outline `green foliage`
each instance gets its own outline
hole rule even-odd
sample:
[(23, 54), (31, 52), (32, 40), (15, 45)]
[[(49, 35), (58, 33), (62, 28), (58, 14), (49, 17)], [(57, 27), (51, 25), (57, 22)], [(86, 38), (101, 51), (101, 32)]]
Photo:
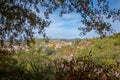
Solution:
[[(116, 34), (116, 35), (113, 36), (115, 37), (112, 36), (101, 39), (96, 39), (96, 41), (93, 45), (92, 47), (80, 49), (79, 52), (80, 53), (76, 56), (81, 59), (88, 60), (94, 63), (94, 66), (97, 66), (101, 68), (105, 71), (106, 74), (110, 74), (106, 76), (111, 79), (110, 80), (114, 79), (112, 78), (117, 79), (117, 77), (115, 77), (115, 72), (119, 72), (117, 73), (120, 74), (120, 63), (118, 63), (118, 62), (120, 58), (120, 54), (119, 56), (120, 51), (119, 40), (120, 35)], [(120, 78), (120, 77), (118, 78), (119, 80)]]
[(14, 57), (10, 54), (14, 52), (0, 50), (0, 80), (22, 80), (23, 76), (22, 77), (24, 69), (25, 66), (22, 64), (19, 65), (18, 62), (19, 61), (14, 58), (12, 58)]
[(51, 54), (55, 53), (55, 49), (45, 48), (45, 52), (47, 55), (51, 55)]
[(45, 80), (49, 80), (47, 79), (52, 80), (54, 80), (55, 76), (52, 76), (55, 74), (54, 70), (51, 66), (51, 61), (49, 57), (44, 53), (42, 46), (39, 45), (39, 46), (36, 44), (33, 45), (32, 43), (31, 46), (29, 50), (30, 51), (24, 51), (16, 53), (19, 54), (14, 57), (18, 56), (17, 57), (17, 61), (18, 60), (20, 64), (24, 64), (26, 66), (24, 67), (25, 69), (23, 77), (24, 75), (24, 79), (31, 80), (40, 80), (38, 79)]
[[(113, 30), (110, 23), (105, 21), (106, 19), (110, 19), (112, 18), (114, 20), (112, 21), (119, 20), (119, 17), (120, 13), (119, 9), (113, 9), (113, 10), (109, 8), (109, 1), (107, 0), (96, 0), (98, 1), (90, 0), (1, 0), (0, 3), (0, 44), (2, 48), (6, 40), (11, 43), (22, 41), (27, 41), (32, 40), (35, 33), (36, 33), (34, 30), (38, 29), (37, 30), (37, 33), (43, 34), (44, 38), (45, 36), (44, 29), (49, 26), (50, 22), (49, 20), (48, 22), (49, 16), (49, 14), (51, 14), (56, 11), (58, 11), (58, 15), (62, 16), (64, 14), (75, 12), (81, 15), (82, 19), (81, 22), (87, 27), (79, 27), (79, 30), (81, 30), (81, 34), (86, 34), (86, 33), (91, 31), (94, 30), (99, 34), (102, 36), (109, 32), (111, 33)], [(43, 18), (37, 15), (40, 14), (41, 14), (41, 9), (44, 14), (44, 18)], [(102, 17), (107, 18), (105, 19), (103, 19), (104, 18)]]
[[(56, 50), (57, 51), (56, 54), (48, 55), (45, 53), (44, 52), (44, 48), (42, 45), (38, 44), (39, 42), (39, 40), (37, 44), (30, 44), (30, 49), (26, 51), (27, 50), (16, 50), (15, 54), (10, 54), (14, 52), (10, 51), (0, 51), (1, 54), (0, 59), (0, 75), (1, 73), (0, 78), (2, 80), (36, 80), (119, 80), (120, 78), (120, 54), (119, 56), (120, 50), (119, 40), (120, 35), (117, 34), (113, 36), (106, 37), (102, 39), (96, 38), (98, 39), (87, 39), (83, 42), (81, 42), (77, 45), (75, 47), (79, 45), (84, 43), (84, 47), (78, 50), (75, 48), (73, 48), (73, 46), (65, 46)], [(86, 44), (89, 42), (92, 42), (91, 46), (89, 48)], [(76, 56), (70, 56), (72, 50), (72, 52), (77, 52), (77, 54), (73, 54)], [(64, 56), (67, 55), (67, 57)]]

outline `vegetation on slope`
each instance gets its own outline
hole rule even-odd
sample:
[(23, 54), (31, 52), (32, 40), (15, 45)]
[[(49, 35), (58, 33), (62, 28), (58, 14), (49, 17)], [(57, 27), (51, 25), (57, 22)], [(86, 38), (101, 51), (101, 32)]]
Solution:
[[(82, 41), (77, 41), (75, 44), (75, 42), (71, 45), (62, 46), (61, 48), (56, 48), (58, 49), (53, 48), (56, 46), (48, 47), (43, 48), (45, 47), (44, 46), (40, 44), (44, 43), (41, 41), (34, 45), (32, 43), (28, 51), (22, 50), (17, 50), (13, 53), (17, 53), (15, 54), (11, 54), (14, 52), (6, 52), (7, 53), (11, 53), (9, 54), (5, 54), (5, 52), (6, 51), (1, 51), (0, 61), (0, 79), (3, 80), (120, 80), (120, 33), (106, 37), (102, 39), (98, 38), (94, 39), (86, 39)], [(46, 49), (47, 48), (48, 52), (49, 50), (54, 51), (52, 54), (48, 55)]]

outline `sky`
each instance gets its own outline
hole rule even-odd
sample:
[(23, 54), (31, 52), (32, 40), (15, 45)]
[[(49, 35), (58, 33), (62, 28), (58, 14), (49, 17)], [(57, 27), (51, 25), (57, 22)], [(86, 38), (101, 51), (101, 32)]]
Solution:
[[(45, 33), (46, 31), (46, 36), (47, 34), (48, 38), (62, 38), (66, 39), (81, 38), (90, 38), (99, 37), (99, 35), (93, 31), (88, 33), (84, 36), (80, 36), (79, 33), (80, 35), (80, 30), (79, 32), (78, 27), (83, 26), (84, 26), (81, 22), (80, 20), (81, 18), (79, 14), (75, 13), (66, 14), (61, 17), (57, 14), (55, 13), (54, 13), (50, 15), (50, 19), (52, 22), (48, 28), (46, 28)], [(116, 32), (120, 32), (120, 22), (118, 21), (117, 21), (113, 23), (112, 20), (108, 20), (108, 23), (109, 21), (112, 25), (112, 26)], [(112, 8), (119, 8), (120, 10), (120, 0), (110, 0), (111, 9)]]

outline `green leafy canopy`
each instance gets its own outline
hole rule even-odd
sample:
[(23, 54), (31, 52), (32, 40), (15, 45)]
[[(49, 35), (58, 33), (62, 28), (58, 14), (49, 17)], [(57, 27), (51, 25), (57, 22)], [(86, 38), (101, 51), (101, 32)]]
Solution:
[[(12, 43), (20, 41), (29, 40), (33, 39), (35, 33), (34, 30), (38, 29), (38, 33), (43, 34), (44, 34), (45, 37), (44, 31), (45, 27), (48, 27), (50, 23), (49, 18), (49, 14), (52, 14), (54, 11), (59, 10), (59, 14), (57, 14), (61, 16), (64, 14), (75, 12), (80, 14), (82, 18), (82, 20), (81, 22), (87, 27), (79, 27), (79, 30), (83, 31), (80, 33), (83, 34), (87, 34), (85, 33), (92, 31), (90, 30), (95, 30), (98, 34), (102, 35), (106, 33), (107, 32), (112, 32), (113, 30), (110, 23), (106, 22), (103, 17), (105, 16), (106, 19), (108, 19), (112, 18), (114, 20), (112, 21), (119, 20), (120, 18), (120, 10), (118, 9), (111, 10), (109, 7), (109, 1), (107, 0), (68, 0), (0, 0), (0, 39), (1, 45), (4, 45), (4, 41), (7, 40), (8, 40), (8, 42)], [(43, 12), (45, 17), (45, 20), (36, 14)], [(44, 8), (44, 11), (42, 11), (42, 8)], [(35, 11), (32, 10), (34, 9)]]

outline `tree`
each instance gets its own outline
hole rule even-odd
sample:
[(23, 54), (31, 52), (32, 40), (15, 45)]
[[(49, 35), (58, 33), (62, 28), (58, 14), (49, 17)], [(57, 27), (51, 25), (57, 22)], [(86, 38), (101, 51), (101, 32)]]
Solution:
[[(82, 30), (81, 34), (84, 34), (91, 31), (91, 30), (95, 30), (98, 34), (102, 35), (106, 33), (107, 32), (112, 32), (113, 30), (110, 23), (106, 22), (105, 23), (104, 17), (107, 19), (113, 18), (113, 21), (118, 20), (120, 20), (120, 10), (118, 9), (111, 10), (109, 7), (109, 0), (70, 0), (1, 0), (0, 3), (0, 38), (1, 46), (4, 45), (5, 40), (8, 40), (8, 42), (12, 43), (14, 42), (26, 40), (27, 41), (32, 39), (36, 29), (37, 29), (39, 34), (44, 33), (45, 26), (46, 27), (48, 27), (50, 23), (48, 20), (49, 18), (49, 14), (52, 14), (54, 11), (59, 10), (59, 15), (61, 16), (68, 13), (75, 12), (79, 13), (81, 16), (82, 18), (81, 22), (87, 27), (79, 27), (80, 30)], [(44, 19), (37, 15), (39, 12), (39, 15), (42, 10), (43, 7), (44, 11), (44, 15), (45, 17)]]

